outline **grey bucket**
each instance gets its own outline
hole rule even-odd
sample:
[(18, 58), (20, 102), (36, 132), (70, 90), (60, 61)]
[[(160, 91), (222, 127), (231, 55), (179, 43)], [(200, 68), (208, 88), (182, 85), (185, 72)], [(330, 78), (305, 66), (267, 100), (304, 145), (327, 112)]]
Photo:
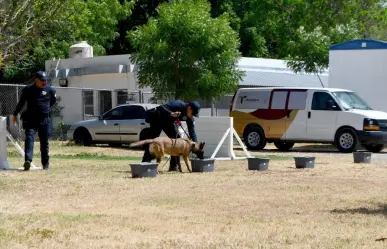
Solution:
[(249, 157), (248, 160), (248, 170), (253, 170), (264, 171), (268, 170), (269, 162), (270, 159), (268, 158), (263, 158)]
[(316, 157), (303, 156), (299, 156), (301, 157), (294, 157), (296, 166), (296, 168), (314, 168), (315, 158)]
[(369, 163), (371, 162), (371, 158), (372, 154), (371, 152), (353, 152), (354, 163)]
[(133, 178), (152, 177), (156, 177), (157, 173), (158, 173), (157, 169), (158, 163), (147, 162), (144, 162), (140, 163), (130, 163), (132, 176)]
[(213, 172), (214, 170), (214, 165), (215, 159), (212, 159), (208, 158), (206, 159), (191, 159), (192, 171), (193, 172)]

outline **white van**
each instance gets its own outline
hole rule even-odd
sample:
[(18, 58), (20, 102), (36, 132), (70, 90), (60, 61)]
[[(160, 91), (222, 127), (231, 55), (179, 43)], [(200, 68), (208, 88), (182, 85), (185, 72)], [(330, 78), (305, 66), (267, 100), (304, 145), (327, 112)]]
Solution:
[(229, 116), (234, 118), (234, 128), (249, 149), (260, 150), (264, 148), (267, 142), (273, 142), (279, 150), (289, 150), (297, 143), (331, 143), (336, 145), (339, 151), (347, 153), (354, 151), (361, 146), (372, 152), (380, 152), (387, 143), (387, 113), (370, 109), (368, 104), (352, 91), (343, 89), (325, 88), (241, 88), (236, 91), (231, 103)]

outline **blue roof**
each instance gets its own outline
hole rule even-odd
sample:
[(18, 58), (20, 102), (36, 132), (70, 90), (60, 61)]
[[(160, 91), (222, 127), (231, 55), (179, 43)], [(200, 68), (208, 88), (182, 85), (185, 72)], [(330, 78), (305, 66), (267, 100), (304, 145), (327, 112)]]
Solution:
[(357, 40), (353, 40), (346, 42), (338, 44), (333, 45), (329, 47), (329, 50), (360, 50), (379, 49), (387, 49), (387, 42), (375, 40), (365, 39), (359, 39)]

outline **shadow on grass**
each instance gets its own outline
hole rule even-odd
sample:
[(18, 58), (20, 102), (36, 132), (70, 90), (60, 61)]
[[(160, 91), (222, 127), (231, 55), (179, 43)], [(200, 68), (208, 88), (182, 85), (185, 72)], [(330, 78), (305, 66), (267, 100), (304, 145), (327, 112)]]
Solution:
[(387, 204), (379, 204), (379, 206), (375, 209), (364, 208), (348, 209), (335, 209), (331, 211), (331, 213), (346, 214), (346, 213), (353, 214), (358, 214), (377, 215), (382, 215), (386, 217), (387, 217)]

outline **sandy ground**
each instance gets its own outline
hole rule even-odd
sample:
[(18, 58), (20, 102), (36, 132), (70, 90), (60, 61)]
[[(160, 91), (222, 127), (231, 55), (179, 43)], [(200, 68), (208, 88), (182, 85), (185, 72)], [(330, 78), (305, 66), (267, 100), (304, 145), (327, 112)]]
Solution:
[[(0, 171), (0, 248), (387, 248), (387, 161), (377, 159), (370, 164), (354, 164), (352, 154), (340, 154), (330, 147), (302, 145), (287, 153), (280, 153), (269, 146), (264, 152), (252, 152), (254, 156), (271, 157), (268, 171), (248, 171), (246, 160), (216, 161), (214, 173), (188, 173), (183, 166), (184, 173), (168, 173), (166, 165), (156, 178), (131, 179), (130, 161), (87, 159), (52, 159), (50, 171), (19, 172), (15, 171)], [(51, 150), (52, 155), (77, 154), (86, 153), (100, 155), (141, 156), (143, 152), (105, 147), (84, 148), (55, 143)], [(315, 169), (295, 169), (293, 155), (316, 155)], [(22, 164), (22, 158), (10, 157), (9, 163), (18, 167)], [(244, 152), (236, 148), (237, 155)]]

